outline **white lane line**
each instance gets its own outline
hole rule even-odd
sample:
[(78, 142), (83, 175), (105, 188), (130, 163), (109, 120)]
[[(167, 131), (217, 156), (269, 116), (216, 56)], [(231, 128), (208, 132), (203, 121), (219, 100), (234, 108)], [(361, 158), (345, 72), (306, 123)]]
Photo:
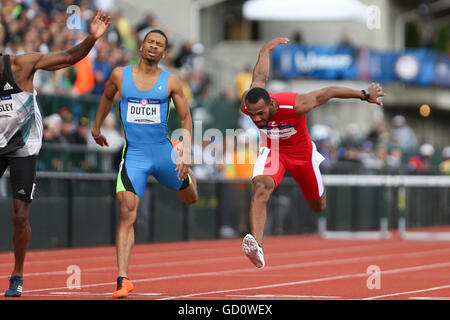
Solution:
[(417, 300), (450, 300), (450, 297), (408, 297), (408, 299)]
[[(74, 296), (108, 296), (108, 297), (112, 296), (112, 292), (100, 293), (87, 292), (77, 291), (67, 291), (63, 292), (49, 292), (50, 295), (56, 295), (63, 296), (67, 295)], [(159, 296), (164, 295), (161, 293), (153, 293), (137, 292), (133, 292), (133, 295), (142, 296)]]
[[(353, 263), (361, 262), (371, 260), (393, 258), (408, 257), (411, 253), (400, 254), (393, 254), (361, 257), (327, 260), (279, 265), (280, 266), (267, 267), (256, 272), (260, 272), (278, 270), (307, 267), (326, 265), (334, 264)], [(150, 278), (131, 280), (135, 283), (155, 281), (178, 279), (186, 278), (199, 277), (213, 276), (231, 274), (235, 273), (250, 272), (255, 273), (255, 268), (242, 268), (240, 269), (236, 269), (220, 271), (204, 272), (200, 273), (180, 274)], [(64, 289), (68, 287), (59, 287), (55, 288), (29, 290), (23, 292), (34, 292), (54, 290)], [(80, 287), (91, 287), (116, 284), (114, 282), (108, 282), (104, 283), (83, 285)], [(430, 254), (430, 250), (422, 252), (426, 255)], [(437, 251), (442, 251), (442, 249), (438, 249)], [(416, 257), (417, 252), (414, 253)], [(382, 272), (386, 274), (386, 271)]]
[[(267, 255), (268, 257), (299, 256), (324, 255), (340, 252), (355, 252), (364, 251), (372, 249), (383, 248), (389, 249), (407, 247), (411, 244), (403, 242), (395, 242), (391, 243), (362, 244), (333, 248), (327, 248), (303, 250), (296, 248), (297, 251), (293, 253), (291, 248), (289, 252), (269, 253)], [(179, 256), (185, 254), (194, 255), (206, 253), (207, 254), (212, 253), (216, 254), (218, 250), (223, 253), (227, 251), (234, 252), (240, 252), (240, 239), (236, 247), (220, 247), (196, 249), (192, 250), (183, 246), (182, 246), (180, 250), (172, 251), (164, 251), (163, 248), (156, 252), (133, 253), (133, 259), (157, 257), (161, 259), (161, 256)], [(61, 263), (77, 264), (85, 260), (86, 262), (109, 260), (116, 262), (115, 251), (106, 256), (75, 257), (71, 256), (63, 259), (53, 259), (48, 256), (51, 252), (51, 251), (47, 254), (48, 260), (34, 261), (26, 261), (26, 266), (28, 267), (34, 265), (45, 265)], [(12, 252), (10, 257), (12, 262), (4, 263), (0, 263), (0, 267), (11, 267), (14, 265)], [(271, 250), (274, 252), (277, 250), (273, 249)]]
[[(212, 258), (180, 261), (164, 262), (145, 264), (130, 265), (130, 270), (155, 267), (168, 267), (172, 266), (185, 265), (227, 262), (238, 261), (242, 261), (243, 254), (238, 256), (220, 258)], [(419, 251), (407, 253), (400, 253), (378, 256), (374, 256), (374, 258), (397, 257), (400, 255), (403, 257), (417, 257), (443, 253), (450, 251), (450, 247), (442, 249)], [(28, 273), (24, 274), (24, 277), (58, 275), (67, 275), (66, 270), (61, 270), (59, 271)], [(83, 268), (82, 271), (85, 274), (92, 272), (115, 270), (116, 266), (112, 264), (111, 266), (94, 268)], [(281, 256), (289, 255), (289, 257), (297, 257), (296, 253), (273, 253), (266, 256), (270, 259), (278, 258)], [(347, 258), (346, 262), (359, 261), (366, 258), (364, 257), (358, 257), (354, 258)], [(0, 278), (9, 278), (10, 273), (0, 274)], [(291, 268), (292, 264), (286, 264), (284, 268), (288, 269)], [(337, 250), (333, 251), (328, 249), (326, 253), (336, 253)], [(322, 265), (322, 261), (312, 262), (314, 266), (316, 262)], [(297, 268), (298, 263), (293, 265)], [(269, 267), (265, 269), (268, 269), (273, 267)], [(341, 261), (339, 258), (337, 261)]]
[(401, 292), (394, 293), (376, 296), (364, 298), (363, 300), (371, 300), (380, 298), (397, 296), (401, 295), (405, 295), (409, 294), (425, 292), (439, 290), (443, 289), (450, 288), (450, 285), (443, 285), (445, 286), (441, 286), (430, 288), (417, 290)]
[(268, 300), (275, 299), (340, 299), (343, 297), (337, 296), (322, 296), (304, 295), (300, 295), (278, 294), (267, 294), (245, 295), (240, 295), (237, 294), (233, 295), (226, 295), (226, 297), (240, 298), (255, 299), (270, 299)]
[[(175, 296), (167, 298), (161, 300), (182, 299), (193, 297), (200, 295), (204, 296), (214, 294), (250, 290), (256, 290), (272, 288), (290, 286), (298, 285), (321, 282), (339, 280), (352, 278), (367, 277), (367, 273), (358, 273), (354, 274), (350, 274), (321, 278), (282, 283), (252, 287), (242, 288), (237, 288), (224, 290), (210, 291), (198, 293), (189, 294), (180, 296)], [(444, 263), (433, 264), (427, 265), (420, 265), (418, 266), (401, 268), (389, 270), (384, 270), (383, 274), (405, 273), (406, 272), (426, 270), (446, 267), (450, 267), (450, 262), (446, 262)]]

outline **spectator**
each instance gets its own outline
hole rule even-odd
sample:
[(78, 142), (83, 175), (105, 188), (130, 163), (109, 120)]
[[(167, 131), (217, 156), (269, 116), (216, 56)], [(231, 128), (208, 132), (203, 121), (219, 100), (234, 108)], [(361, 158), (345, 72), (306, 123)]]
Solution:
[(383, 119), (379, 119), (375, 120), (371, 129), (367, 136), (367, 140), (371, 141), (375, 146), (379, 143), (388, 143), (389, 141), (389, 133), (386, 128)]
[(354, 46), (351, 40), (350, 41), (350, 36), (347, 28), (343, 28), (342, 30), (341, 28), (341, 36), (339, 40), (339, 45), (345, 47), (354, 47)]
[(40, 152), (39, 159), (41, 163), (41, 167), (48, 171), (62, 171), (63, 167), (63, 163), (60, 156), (60, 152), (56, 149), (49, 146), (56, 143), (60, 143), (60, 139), (62, 124), (62, 120), (59, 114), (55, 113), (43, 119), (43, 147)]
[(66, 68), (55, 71), (53, 74), (52, 83), (53, 81), (53, 92), (64, 95), (68, 95), (68, 94), (72, 93), (75, 79), (75, 71), (73, 67), (68, 67), (70, 68)]
[(95, 84), (93, 67), (92, 66), (92, 61), (88, 55), (74, 65), (77, 75), (75, 80), (74, 87), (75, 94), (80, 95), (88, 93), (93, 90)]
[(87, 139), (90, 127), (90, 122), (89, 118), (85, 117), (81, 117), (79, 120), (77, 125), (75, 131), (72, 132), (72, 134), (69, 139), (70, 143), (74, 144), (83, 145), (87, 146)]
[(175, 68), (181, 68), (189, 64), (189, 61), (192, 56), (192, 44), (188, 42), (184, 44), (183, 45), (179, 53), (176, 57), (174, 61), (174, 64)]
[(386, 145), (382, 144), (379, 144), (376, 149), (375, 155), (375, 159), (374, 168), (378, 170), (379, 172), (384, 169), (384, 168), (386, 164), (388, 154)]
[[(85, 117), (81, 117), (79, 120), (75, 130), (69, 138), (69, 142), (76, 145), (81, 146), (87, 147), (87, 137), (89, 133), (90, 129), (90, 123), (89, 118)], [(89, 171), (91, 167), (89, 163), (86, 159), (86, 150), (80, 149), (71, 153), (70, 161), (71, 163), (71, 170), (78, 172)]]
[(446, 146), (442, 151), (442, 161), (439, 165), (439, 168), (441, 173), (446, 175), (450, 175), (450, 146)]
[(244, 92), (249, 89), (252, 81), (252, 70), (250, 66), (247, 66), (237, 74), (234, 80), (237, 92), (237, 100), (241, 101)]
[(400, 169), (402, 162), (402, 152), (401, 148), (397, 147), (395, 147), (390, 150), (388, 155), (386, 159), (386, 165), (388, 170), (391, 171), (397, 171)]
[(394, 143), (400, 147), (403, 151), (417, 148), (418, 145), (417, 138), (412, 128), (407, 125), (405, 117), (401, 115), (396, 115), (392, 121), (394, 127), (391, 132), (391, 136)]
[(434, 172), (433, 168), (430, 161), (435, 152), (434, 147), (430, 144), (426, 143), (426, 144), (421, 145), (419, 150), (419, 154), (411, 157), (408, 162), (408, 166), (411, 173), (424, 174), (429, 174)]
[(109, 51), (109, 49), (107, 53), (107, 49), (102, 49), (104, 50), (99, 50), (97, 58), (94, 63), (93, 67), (94, 75), (94, 87), (92, 93), (95, 94), (102, 94), (106, 84), (107, 80), (110, 76), (112, 70), (110, 63), (107, 58)]
[(377, 168), (377, 158), (376, 160), (373, 144), (371, 141), (367, 141), (363, 142), (359, 156), (359, 158), (362, 163), (366, 168), (371, 169)]
[(71, 113), (64, 113), (62, 116), (62, 128), (60, 136), (58, 138), (60, 143), (67, 144), (71, 144), (72, 142), (73, 137), (74, 129), (73, 117)]
[(291, 39), (291, 44), (303, 44), (304, 41), (302, 32), (298, 31), (295, 31), (292, 35), (290, 39)]

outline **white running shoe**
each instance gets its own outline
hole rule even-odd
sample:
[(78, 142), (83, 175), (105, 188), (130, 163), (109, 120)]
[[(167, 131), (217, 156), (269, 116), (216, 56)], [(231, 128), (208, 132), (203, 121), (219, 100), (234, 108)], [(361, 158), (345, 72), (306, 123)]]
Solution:
[(264, 256), (262, 247), (260, 246), (256, 240), (251, 234), (247, 234), (243, 239), (242, 248), (244, 252), (248, 257), (253, 264), (258, 268), (264, 268), (265, 264)]

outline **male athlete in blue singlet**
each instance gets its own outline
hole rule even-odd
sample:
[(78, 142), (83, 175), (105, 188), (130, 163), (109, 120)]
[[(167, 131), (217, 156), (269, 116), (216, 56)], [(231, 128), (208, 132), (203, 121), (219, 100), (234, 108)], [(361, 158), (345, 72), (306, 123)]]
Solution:
[[(181, 200), (188, 204), (194, 203), (198, 200), (196, 181), (189, 167), (190, 145), (192, 133), (192, 122), (187, 99), (184, 95), (181, 82), (176, 76), (162, 69), (158, 65), (159, 61), (165, 56), (167, 47), (167, 37), (162, 31), (156, 29), (149, 32), (144, 39), (140, 49), (141, 57), (137, 65), (115, 68), (106, 87), (100, 102), (92, 132), (93, 139), (101, 146), (108, 146), (107, 141), (100, 131), (101, 126), (105, 118), (112, 108), (114, 98), (117, 92), (121, 95), (120, 108), (120, 116), (124, 129), (126, 141), (123, 151), (122, 160), (119, 171), (116, 190), (118, 199), (120, 203), (120, 215), (116, 239), (116, 243), (118, 270), (117, 287), (113, 294), (113, 298), (124, 298), (134, 289), (133, 284), (128, 279), (128, 269), (130, 253), (134, 243), (134, 232), (133, 225), (135, 221), (139, 202), (144, 194), (146, 183), (149, 175), (153, 175), (160, 183), (175, 191)], [(167, 136), (167, 121), (169, 114), (169, 100), (172, 100), (180, 117), (183, 131), (183, 148), (182, 155), (178, 156)]]

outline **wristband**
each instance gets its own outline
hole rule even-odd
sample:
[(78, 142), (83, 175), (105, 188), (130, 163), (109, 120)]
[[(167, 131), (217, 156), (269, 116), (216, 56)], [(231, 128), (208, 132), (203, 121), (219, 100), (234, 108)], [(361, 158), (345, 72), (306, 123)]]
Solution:
[(360, 91), (364, 94), (364, 98), (362, 98), (360, 99), (364, 101), (365, 99), (366, 101), (370, 99), (370, 94), (367, 90), (364, 89)]
[(101, 137), (102, 135), (100, 131), (100, 134), (98, 136), (94, 136), (91, 132), (91, 134), (93, 138), (93, 139), (97, 139)]

